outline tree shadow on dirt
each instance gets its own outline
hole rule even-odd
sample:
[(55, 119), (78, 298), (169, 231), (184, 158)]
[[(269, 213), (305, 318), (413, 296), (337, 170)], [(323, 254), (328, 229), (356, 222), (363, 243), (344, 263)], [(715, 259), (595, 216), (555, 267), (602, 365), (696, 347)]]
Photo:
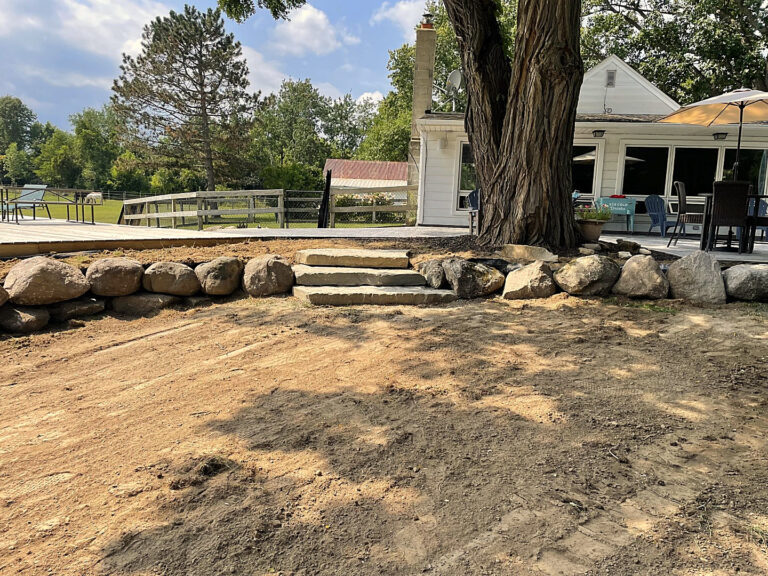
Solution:
[[(491, 301), (481, 307), (465, 304), (407, 311), (376, 308), (271, 310), (269, 306), (224, 314), (224, 323), (259, 330), (281, 326), (318, 341), (318, 355), (328, 354), (336, 367), (333, 381), (313, 376), (313, 365), (298, 357), (283, 369), (295, 378), (276, 385), (259, 384), (232, 418), (208, 421), (198, 432), (229, 438), (246, 451), (237, 458), (238, 468), (182, 490), (160, 502), (158, 526), (126, 535), (105, 549), (104, 566), (108, 573), (214, 574), (227, 573), (346, 574), (405, 574), (428, 570), (431, 562), (493, 527), (504, 515), (519, 506), (552, 508), (548, 516), (531, 521), (524, 548), (531, 554), (611, 503), (620, 502), (658, 478), (637, 475), (630, 466), (634, 450), (674, 430), (686, 431), (708, 415), (689, 416), (682, 408), (703, 400), (694, 382), (703, 372), (718, 373), (723, 367), (712, 362), (693, 377), (688, 369), (696, 354), (682, 346), (659, 340), (658, 319), (641, 311), (596, 311), (588, 304), (512, 307)], [(222, 321), (221, 311), (202, 311), (198, 317)], [(724, 387), (714, 385), (708, 394), (721, 395)], [(258, 379), (258, 365), (249, 376)]]

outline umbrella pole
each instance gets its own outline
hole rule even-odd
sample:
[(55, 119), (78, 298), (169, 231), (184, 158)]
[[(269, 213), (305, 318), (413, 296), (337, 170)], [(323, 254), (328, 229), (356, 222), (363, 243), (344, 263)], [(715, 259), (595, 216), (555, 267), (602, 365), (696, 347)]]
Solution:
[(740, 113), (740, 117), (738, 139), (737, 145), (736, 160), (733, 168), (734, 180), (736, 182), (739, 178), (739, 169), (741, 148), (743, 128), (743, 121), (745, 105), (743, 102), (739, 104)]

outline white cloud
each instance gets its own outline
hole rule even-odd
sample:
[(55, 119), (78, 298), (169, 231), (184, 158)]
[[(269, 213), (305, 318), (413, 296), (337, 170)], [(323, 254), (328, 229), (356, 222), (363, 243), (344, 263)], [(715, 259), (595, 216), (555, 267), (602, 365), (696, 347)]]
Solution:
[(371, 18), (371, 25), (379, 24), (383, 22), (388, 21), (396, 25), (402, 32), (406, 41), (411, 43), (415, 38), (415, 28), (418, 24), (425, 10), (425, 4), (424, 0), (400, 0), (393, 4), (389, 2), (385, 1)]
[(249, 70), (249, 80), (253, 91), (261, 90), (264, 95), (278, 92), (284, 79), (288, 76), (280, 71), (276, 64), (267, 61), (261, 53), (248, 46), (243, 46), (243, 54), (247, 62)]
[(107, 89), (111, 88), (113, 82), (112, 78), (104, 77), (91, 76), (72, 71), (66, 71), (42, 68), (35, 68), (31, 66), (24, 66), (19, 69), (22, 75), (29, 77), (37, 78), (47, 84), (56, 87), (72, 87), (76, 88), (89, 87), (95, 87), (103, 89)]
[(344, 97), (344, 93), (331, 83), (325, 82), (319, 83), (313, 83), (316, 89), (323, 95), (334, 100), (340, 99)]
[(372, 102), (373, 104), (377, 104), (383, 100), (384, 96), (382, 92), (378, 91), (371, 92), (366, 92), (360, 95), (357, 100), (358, 104), (362, 103), (367, 100)]
[(72, 46), (116, 60), (120, 59), (123, 52), (135, 54), (140, 50), (141, 34), (144, 26), (160, 15), (167, 15), (170, 11), (169, 7), (153, 0), (58, 0), (57, 20), (50, 30)]
[(279, 52), (295, 56), (303, 56), (307, 54), (326, 55), (335, 51), (345, 45), (354, 45), (360, 43), (360, 38), (353, 35), (342, 27), (335, 27), (331, 22), (326, 13), (309, 4), (303, 6), (291, 12), (288, 20), (277, 22), (272, 40), (272, 47)]

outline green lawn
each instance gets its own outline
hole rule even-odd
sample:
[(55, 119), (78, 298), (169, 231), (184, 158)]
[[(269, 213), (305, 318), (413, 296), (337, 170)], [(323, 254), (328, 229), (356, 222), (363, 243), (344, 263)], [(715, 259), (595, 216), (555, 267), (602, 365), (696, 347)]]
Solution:
[[(98, 205), (94, 206), (94, 220), (97, 222), (117, 224), (122, 207), (122, 202), (117, 200), (105, 200), (104, 205)], [(51, 216), (55, 219), (67, 219), (67, 207), (63, 205), (49, 205)], [(90, 221), (91, 208), (86, 205), (86, 219)], [(38, 208), (37, 213), (38, 217), (47, 215), (44, 209)], [(70, 206), (70, 217), (74, 217), (74, 208)], [(32, 212), (25, 211), (25, 217)]]

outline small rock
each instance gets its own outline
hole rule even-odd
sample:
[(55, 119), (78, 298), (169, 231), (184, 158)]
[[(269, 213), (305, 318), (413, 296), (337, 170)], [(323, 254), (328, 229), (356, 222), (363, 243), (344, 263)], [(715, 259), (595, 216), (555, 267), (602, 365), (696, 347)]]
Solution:
[(425, 277), (428, 286), (435, 289), (441, 289), (446, 283), (444, 271), (441, 260), (435, 259), (423, 262), (417, 265), (417, 270), (421, 275)]
[(613, 293), (633, 298), (656, 299), (665, 299), (669, 292), (669, 282), (658, 264), (651, 256), (638, 255), (630, 258), (623, 267), (618, 281), (613, 288)]
[(621, 259), (627, 259), (627, 260), (631, 258), (633, 254), (631, 252), (627, 251), (621, 251), (616, 255)]
[(9, 304), (0, 307), (0, 329), (8, 333), (26, 334), (41, 330), (46, 327), (50, 319), (50, 316), (47, 310), (42, 308), (30, 308), (13, 306)]
[(579, 247), (579, 254), (585, 256), (590, 256), (595, 254), (596, 252), (594, 249), (581, 247), (580, 249)]
[(52, 320), (56, 322), (65, 322), (71, 319), (99, 314), (105, 310), (105, 301), (101, 299), (91, 298), (85, 298), (83, 299), (61, 303), (53, 306), (48, 309)]
[(503, 294), (503, 298), (508, 300), (519, 299), (528, 299), (547, 298), (557, 293), (558, 289), (553, 279), (550, 267), (545, 262), (536, 262), (518, 270), (513, 272), (508, 275), (506, 281)]
[(23, 261), (12, 267), (5, 279), (4, 287), (13, 303), (24, 306), (47, 305), (78, 298), (89, 290), (89, 285), (85, 277), (80, 270), (68, 264), (45, 257), (35, 257)]
[(761, 302), (768, 301), (768, 264), (760, 264), (756, 265), (737, 265), (725, 271), (724, 278), (727, 295), (733, 299), (754, 302)]
[(586, 243), (582, 245), (583, 248), (597, 252), (601, 252), (603, 248), (601, 244), (597, 243)]
[(697, 251), (671, 264), (668, 269), (667, 275), (673, 297), (695, 303), (714, 304), (721, 304), (726, 302), (726, 295), (725, 286), (719, 262), (710, 254), (702, 251)]
[(548, 263), (558, 262), (559, 258), (555, 255), (543, 247), (523, 245), (509, 244), (502, 247), (500, 254), (501, 258), (510, 261), (527, 261), (531, 262), (540, 261)]
[(639, 254), (642, 255), (652, 256), (652, 251), (646, 248), (642, 248), (639, 250)]
[(203, 293), (214, 296), (230, 296), (240, 285), (244, 266), (239, 259), (230, 257), (221, 257), (207, 263), (199, 265), (195, 268), (195, 272), (202, 287)]
[(622, 252), (623, 251), (628, 252), (632, 255), (638, 254), (642, 246), (635, 242), (622, 239), (618, 239), (616, 243), (618, 251)]
[(497, 270), (506, 276), (512, 272), (520, 269), (524, 266), (517, 263), (513, 263), (503, 259), (497, 258), (469, 258), (468, 261), (474, 263), (482, 264), (489, 267)]
[(294, 285), (294, 273), (288, 261), (280, 256), (270, 255), (250, 260), (245, 268), (243, 278), (243, 288), (251, 297), (265, 297), (288, 293)]
[(148, 316), (156, 313), (163, 309), (174, 305), (180, 302), (179, 298), (175, 296), (164, 294), (141, 293), (117, 298), (111, 300), (111, 307), (115, 312), (131, 316)]
[(619, 276), (620, 268), (616, 263), (604, 256), (594, 255), (573, 260), (555, 273), (554, 278), (557, 284), (566, 292), (572, 295), (587, 296), (605, 295), (609, 293)]
[(212, 305), (213, 301), (210, 297), (206, 296), (201, 296), (199, 295), (197, 296), (188, 297), (184, 299), (184, 305), (193, 308), (200, 308)]
[(486, 296), (498, 291), (504, 286), (505, 276), (497, 270), (481, 264), (476, 264), (460, 258), (451, 258), (443, 261), (443, 266), (447, 281), (459, 298), (470, 299)]
[(152, 265), (144, 272), (143, 283), (144, 289), (149, 292), (179, 296), (191, 296), (199, 292), (201, 288), (200, 283), (194, 271), (188, 266), (179, 263), (171, 262), (160, 262)]
[(91, 286), (91, 292), (97, 296), (112, 297), (126, 296), (135, 293), (140, 289), (144, 270), (143, 266), (138, 261), (126, 258), (107, 258), (93, 262), (89, 267), (86, 273), (86, 278)]

